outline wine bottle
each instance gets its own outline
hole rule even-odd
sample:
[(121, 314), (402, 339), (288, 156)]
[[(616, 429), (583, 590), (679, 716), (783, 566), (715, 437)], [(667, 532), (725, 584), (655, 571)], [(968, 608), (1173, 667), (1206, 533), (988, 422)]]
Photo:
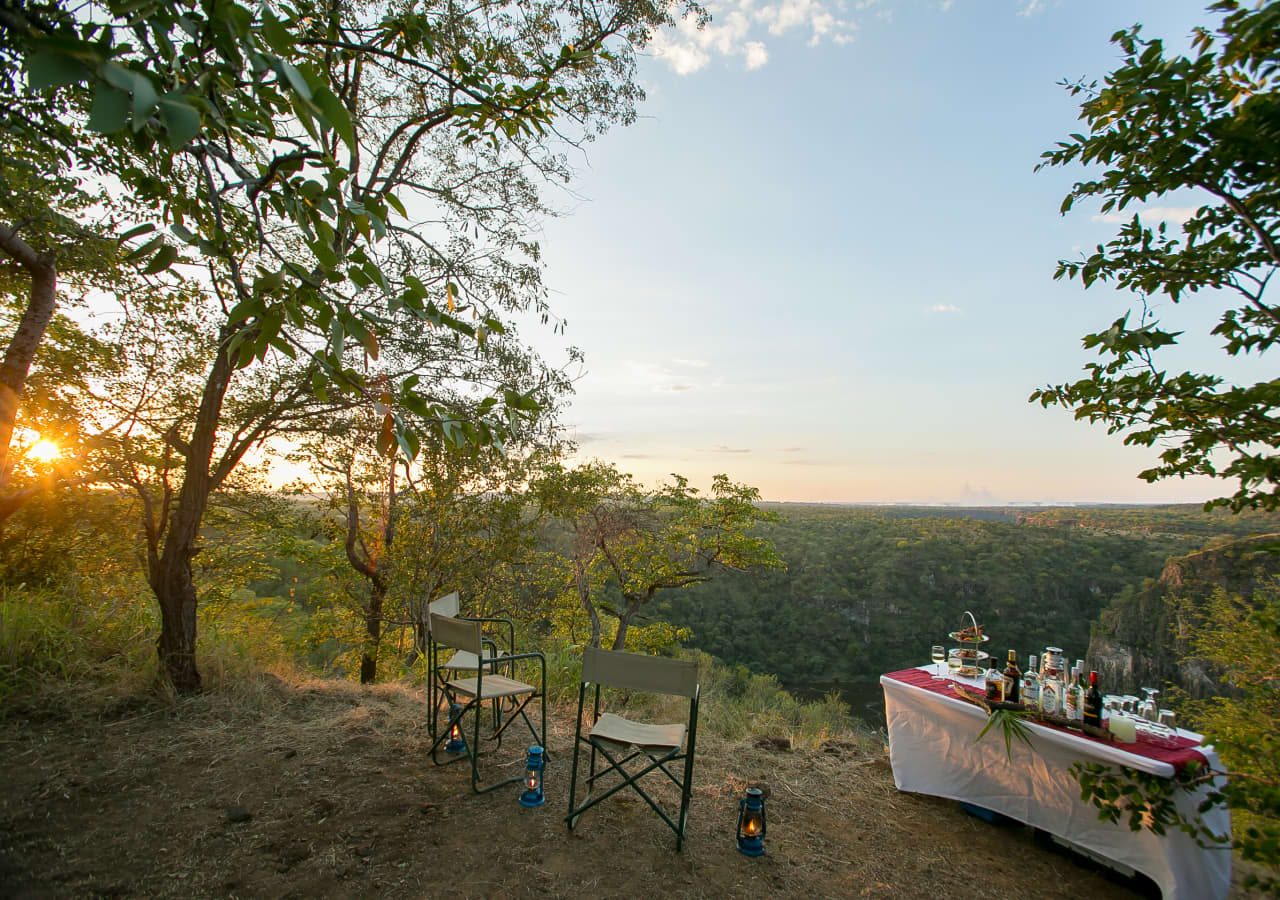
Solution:
[(1010, 648), (1007, 655), (1007, 663), (1003, 672), (1005, 701), (1011, 703), (1020, 703), (1021, 689), (1022, 673), (1017, 664), (1016, 651)]
[(1021, 701), (1027, 709), (1035, 711), (1040, 710), (1040, 679), (1038, 673), (1038, 660), (1036, 655), (1032, 654), (1029, 659), (1028, 669), (1024, 672), (1020, 692)]
[(1082, 720), (1084, 724), (1098, 728), (1102, 728), (1102, 720), (1103, 698), (1098, 685), (1098, 671), (1091, 671), (1089, 677), (1089, 688), (1084, 698)]

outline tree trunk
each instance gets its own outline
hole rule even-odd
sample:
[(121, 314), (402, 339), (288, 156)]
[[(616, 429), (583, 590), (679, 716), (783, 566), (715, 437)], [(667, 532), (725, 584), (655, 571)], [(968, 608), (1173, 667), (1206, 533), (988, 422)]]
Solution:
[(591, 626), (591, 634), (589, 646), (595, 648), (600, 648), (602, 641), (602, 626), (598, 611), (590, 599), (590, 585), (585, 568), (578, 564), (575, 576), (576, 585), (582, 607), (588, 614)]
[(165, 534), (163, 549), (151, 568), (150, 583), (161, 611), (161, 630), (157, 645), (162, 674), (179, 694), (195, 693), (201, 689), (202, 681), (196, 664), (197, 596), (192, 574), (192, 560), (199, 549), (196, 544), (209, 496), (214, 486), (211, 471), (214, 445), (223, 403), (232, 373), (230, 362), (225, 349), (230, 332), (224, 332), (215, 361), (206, 381), (190, 444), (186, 450), (183, 482)]
[(28, 271), (31, 278), (31, 287), (26, 308), (0, 364), (0, 491), (7, 486), (12, 466), (8, 456), (20, 401), (30, 368), (56, 306), (56, 268), (52, 254), (39, 254), (19, 237), (12, 227), (0, 223), (0, 251)]
[(621, 651), (625, 650), (625, 642), (626, 634), (630, 624), (634, 617), (638, 613), (641, 603), (633, 602), (629, 603), (625, 611), (619, 615), (618, 627), (613, 644), (611, 649), (615, 651)]
[(365, 616), (365, 626), (366, 634), (361, 659), (360, 684), (371, 684), (376, 681), (377, 661), (382, 629), (382, 617), (385, 589), (376, 583), (372, 583), (370, 599)]

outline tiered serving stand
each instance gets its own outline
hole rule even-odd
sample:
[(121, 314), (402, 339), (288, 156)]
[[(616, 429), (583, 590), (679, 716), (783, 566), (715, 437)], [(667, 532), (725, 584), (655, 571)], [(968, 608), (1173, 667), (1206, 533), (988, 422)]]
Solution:
[(987, 669), (985, 663), (990, 659), (989, 654), (981, 649), (982, 644), (988, 641), (988, 636), (979, 632), (978, 622), (970, 611), (964, 611), (972, 626), (972, 631), (968, 637), (963, 631), (950, 632), (949, 637), (960, 646), (949, 649), (949, 654), (958, 655), (962, 662), (961, 668), (955, 671), (961, 676), (974, 678)]

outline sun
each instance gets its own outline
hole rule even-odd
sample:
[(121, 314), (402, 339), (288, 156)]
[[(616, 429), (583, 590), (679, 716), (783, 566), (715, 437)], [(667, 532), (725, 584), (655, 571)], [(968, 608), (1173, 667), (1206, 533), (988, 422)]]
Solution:
[(58, 444), (53, 441), (41, 438), (25, 452), (28, 459), (41, 463), (49, 463), (61, 457), (62, 451)]

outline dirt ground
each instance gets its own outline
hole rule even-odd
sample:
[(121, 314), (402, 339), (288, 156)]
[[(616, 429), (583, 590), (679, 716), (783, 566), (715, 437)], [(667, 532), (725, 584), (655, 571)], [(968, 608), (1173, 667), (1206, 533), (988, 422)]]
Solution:
[[(132, 701), (86, 715), (47, 704), (11, 713), (0, 725), (0, 894), (12, 897), (643, 897), (887, 897), (1078, 898), (1142, 896), (1127, 884), (1034, 840), (1028, 829), (991, 826), (962, 813), (954, 803), (896, 792), (883, 748), (845, 743), (817, 750), (781, 751), (700, 736), (686, 850), (677, 855), (672, 834), (638, 797), (619, 795), (584, 815), (573, 834), (565, 827), (571, 711), (554, 711), (546, 806), (532, 811), (518, 806), (516, 785), (482, 797), (471, 794), (465, 765), (433, 768), (427, 755), (422, 692), (395, 685), (365, 689), (333, 682), (288, 683), (266, 675), (252, 690), (207, 694), (172, 704)], [(749, 781), (768, 785), (768, 855), (750, 860), (735, 851), (736, 799)], [(524, 740), (514, 740), (504, 773), (518, 773)]]

